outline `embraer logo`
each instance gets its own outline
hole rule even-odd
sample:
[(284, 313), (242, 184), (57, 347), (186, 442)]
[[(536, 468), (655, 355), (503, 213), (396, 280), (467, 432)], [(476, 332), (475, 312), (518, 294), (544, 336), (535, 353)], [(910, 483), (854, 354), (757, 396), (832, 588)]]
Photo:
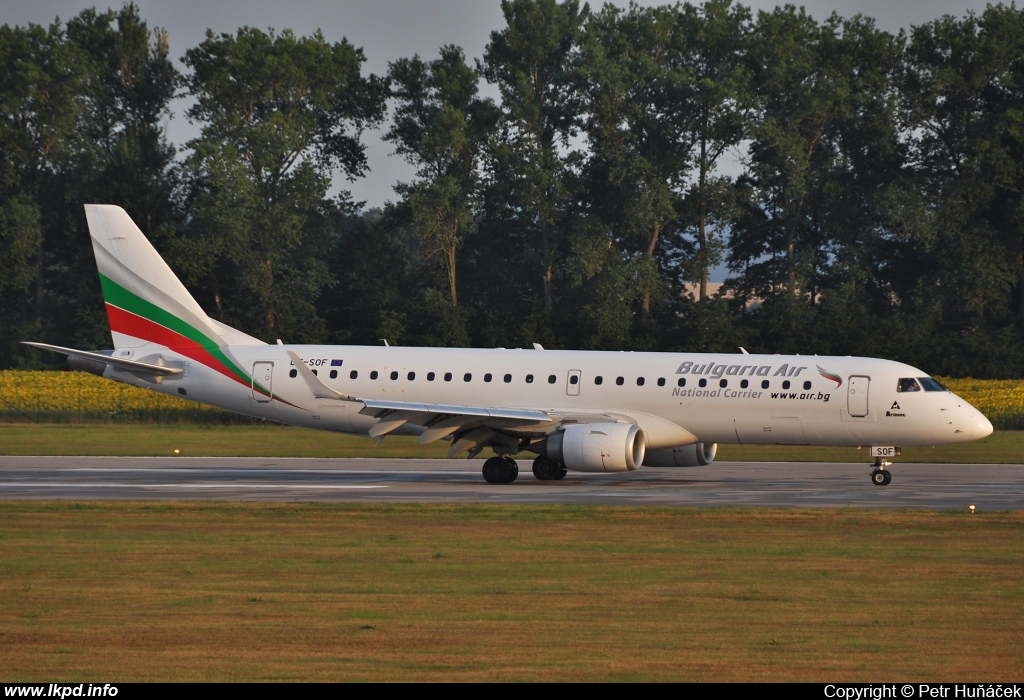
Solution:
[(907, 415), (905, 413), (901, 412), (898, 413), (893, 411), (900, 411), (901, 409), (897, 401), (894, 401), (889, 410), (886, 411), (886, 417), (904, 417)]

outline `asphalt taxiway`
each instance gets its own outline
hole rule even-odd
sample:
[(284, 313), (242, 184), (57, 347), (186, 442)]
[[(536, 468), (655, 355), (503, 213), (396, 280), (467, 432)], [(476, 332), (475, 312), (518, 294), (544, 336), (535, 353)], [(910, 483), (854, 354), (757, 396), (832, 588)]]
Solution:
[(932, 509), (1024, 510), (1024, 465), (894, 464), (892, 484), (878, 488), (870, 482), (868, 464), (717, 462), (707, 467), (688, 469), (646, 468), (623, 474), (587, 474), (571, 472), (563, 481), (537, 481), (530, 471), (530, 461), (520, 460), (520, 477), (510, 485), (490, 485), (482, 480), (479, 460), (227, 458), (39, 457), (0, 457), (0, 499), (109, 499), (395, 502), (545, 503), (573, 504), (798, 507), (844, 507)]

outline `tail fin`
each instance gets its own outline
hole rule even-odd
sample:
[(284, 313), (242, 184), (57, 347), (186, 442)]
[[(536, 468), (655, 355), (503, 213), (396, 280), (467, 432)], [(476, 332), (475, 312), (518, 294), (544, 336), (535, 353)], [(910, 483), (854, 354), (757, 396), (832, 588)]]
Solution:
[(210, 349), (225, 345), (241, 345), (264, 344), (258, 340), (210, 319), (123, 209), (112, 205), (86, 205), (85, 209), (115, 349), (136, 348), (152, 345), (176, 348), (195, 346)]

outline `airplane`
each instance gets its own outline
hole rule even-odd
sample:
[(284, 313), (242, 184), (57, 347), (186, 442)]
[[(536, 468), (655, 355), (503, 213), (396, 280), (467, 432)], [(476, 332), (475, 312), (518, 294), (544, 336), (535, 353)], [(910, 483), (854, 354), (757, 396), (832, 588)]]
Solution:
[(711, 465), (719, 444), (798, 445), (869, 447), (875, 460), (871, 481), (879, 487), (891, 483), (890, 460), (904, 447), (970, 442), (992, 434), (993, 426), (983, 414), (918, 368), (885, 359), (799, 355), (712, 354), (547, 350), (535, 343), (532, 349), (472, 349), (302, 345), (268, 344), (208, 317), (122, 207), (86, 204), (85, 209), (113, 341), (113, 350), (85, 351), (35, 342), (25, 344), (67, 355), (70, 366), (113, 380), (275, 422), (380, 439), (388, 435), (416, 435), (420, 444), (446, 439), (453, 457), (466, 451), (472, 457), (489, 447), (496, 455), (482, 462), (482, 475), (489, 484), (511, 484), (520, 472), (512, 455), (534, 453), (533, 472), (538, 480), (561, 480), (569, 471), (617, 473), (645, 467), (691, 467)]

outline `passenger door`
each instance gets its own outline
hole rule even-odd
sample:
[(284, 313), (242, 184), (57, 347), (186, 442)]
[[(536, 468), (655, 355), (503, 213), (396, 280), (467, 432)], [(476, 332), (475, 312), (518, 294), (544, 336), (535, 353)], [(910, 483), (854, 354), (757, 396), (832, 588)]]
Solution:
[[(252, 399), (260, 403), (269, 403), (272, 399), (273, 389), (272, 385), (273, 369), (274, 363), (269, 361), (256, 361), (253, 365), (251, 390), (252, 392)], [(267, 396), (257, 388), (259, 386), (266, 390), (272, 396)]]
[(856, 417), (864, 417), (868, 415), (869, 409), (869, 390), (870, 378), (866, 376), (850, 376), (848, 383), (848, 410), (851, 416)]

